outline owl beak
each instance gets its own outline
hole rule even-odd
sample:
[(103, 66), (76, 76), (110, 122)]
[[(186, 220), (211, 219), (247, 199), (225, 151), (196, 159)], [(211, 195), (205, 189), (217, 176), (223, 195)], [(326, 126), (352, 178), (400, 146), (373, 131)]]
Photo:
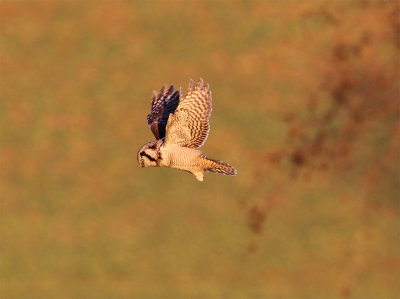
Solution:
[(144, 167), (144, 163), (142, 162), (140, 157), (139, 156), (138, 154), (137, 160), (140, 167)]

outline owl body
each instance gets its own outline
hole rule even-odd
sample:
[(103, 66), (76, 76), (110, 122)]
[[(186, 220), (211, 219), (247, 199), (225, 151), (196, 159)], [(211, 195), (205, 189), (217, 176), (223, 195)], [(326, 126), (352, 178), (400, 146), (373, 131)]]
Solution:
[(152, 110), (147, 119), (151, 129), (157, 140), (146, 144), (140, 148), (137, 156), (139, 164), (143, 167), (154, 166), (175, 168), (191, 172), (199, 181), (203, 181), (204, 172), (207, 171), (230, 175), (236, 175), (236, 170), (231, 166), (224, 162), (207, 158), (198, 148), (203, 145), (208, 135), (209, 129), (209, 119), (211, 112), (211, 92), (208, 85), (204, 86), (201, 78), (194, 89), (192, 79), (185, 96), (181, 87), (179, 92), (173, 93), (174, 89), (172, 85), (166, 92), (164, 86), (159, 93), (153, 92)]
[(163, 147), (163, 145), (160, 149), (162, 158), (161, 166), (165, 166), (168, 167), (181, 169), (189, 171), (191, 168), (199, 166), (199, 156), (202, 154), (199, 150), (177, 146), (173, 146)]

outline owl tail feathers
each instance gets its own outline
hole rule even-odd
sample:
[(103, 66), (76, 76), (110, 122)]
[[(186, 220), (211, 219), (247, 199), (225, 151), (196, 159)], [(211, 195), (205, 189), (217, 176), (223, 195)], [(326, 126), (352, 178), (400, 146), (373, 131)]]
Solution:
[(204, 167), (204, 171), (206, 171), (223, 174), (226, 175), (235, 176), (237, 173), (236, 169), (227, 163), (223, 162), (224, 161), (213, 160), (208, 158), (204, 156), (201, 156), (204, 158), (206, 166)]

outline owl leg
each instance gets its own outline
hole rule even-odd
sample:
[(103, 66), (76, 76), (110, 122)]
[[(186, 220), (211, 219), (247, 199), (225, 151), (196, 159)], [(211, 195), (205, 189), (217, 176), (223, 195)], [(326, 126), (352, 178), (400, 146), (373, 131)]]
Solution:
[(196, 172), (192, 172), (195, 176), (198, 181), (203, 181), (204, 173), (203, 171), (198, 171)]

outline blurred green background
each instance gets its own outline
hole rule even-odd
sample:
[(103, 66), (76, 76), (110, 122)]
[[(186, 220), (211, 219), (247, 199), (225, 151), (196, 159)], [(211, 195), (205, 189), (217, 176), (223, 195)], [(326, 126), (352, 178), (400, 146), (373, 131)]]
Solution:
[[(399, 88), (399, 5), (396, 1), (7, 1), (1, 0), (1, 103), (1, 161), (0, 298), (399, 298), (399, 125), (398, 110)], [(139, 169), (136, 159), (137, 148), (153, 138), (146, 121), (152, 90), (171, 83), (185, 88), (190, 78), (210, 83), (213, 94), (213, 110), (210, 135), (202, 150), (209, 157), (226, 161), (238, 169), (238, 177), (230, 177), (207, 173), (202, 184), (187, 172), (163, 168)]]

